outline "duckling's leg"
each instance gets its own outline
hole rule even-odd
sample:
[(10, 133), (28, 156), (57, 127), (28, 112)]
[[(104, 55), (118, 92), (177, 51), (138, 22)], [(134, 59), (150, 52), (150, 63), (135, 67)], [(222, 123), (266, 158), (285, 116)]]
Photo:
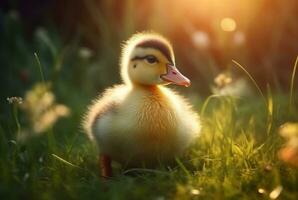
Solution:
[(99, 160), (99, 166), (102, 178), (103, 177), (111, 177), (112, 175), (111, 160), (111, 158), (107, 155), (100, 155)]

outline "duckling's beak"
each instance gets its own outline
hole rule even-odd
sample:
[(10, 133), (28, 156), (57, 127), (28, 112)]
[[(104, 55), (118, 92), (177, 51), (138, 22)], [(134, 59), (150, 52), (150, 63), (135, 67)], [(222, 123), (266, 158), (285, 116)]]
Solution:
[(162, 74), (160, 77), (164, 80), (174, 84), (189, 87), (191, 83), (189, 79), (180, 73), (177, 68), (173, 65), (171, 64), (167, 64), (167, 72), (166, 74)]

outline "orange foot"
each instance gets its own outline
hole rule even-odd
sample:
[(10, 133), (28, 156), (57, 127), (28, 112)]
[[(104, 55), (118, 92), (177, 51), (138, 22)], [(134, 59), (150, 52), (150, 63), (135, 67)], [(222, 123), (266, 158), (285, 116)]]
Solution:
[(99, 169), (100, 167), (101, 176), (104, 177), (109, 178), (107, 177), (112, 177), (111, 159), (109, 156), (105, 155), (100, 155), (99, 160)]

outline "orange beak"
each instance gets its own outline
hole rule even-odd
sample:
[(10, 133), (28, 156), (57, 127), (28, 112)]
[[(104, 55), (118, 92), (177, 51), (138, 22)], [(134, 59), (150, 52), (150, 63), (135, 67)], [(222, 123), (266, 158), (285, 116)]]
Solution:
[(176, 67), (170, 64), (167, 64), (167, 73), (160, 76), (163, 80), (167, 81), (174, 84), (188, 87), (191, 84), (189, 79), (180, 73)]

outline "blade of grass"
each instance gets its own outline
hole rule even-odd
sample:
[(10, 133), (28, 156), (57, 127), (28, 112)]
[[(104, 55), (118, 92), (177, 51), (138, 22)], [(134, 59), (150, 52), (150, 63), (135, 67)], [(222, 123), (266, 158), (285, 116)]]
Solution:
[[(7, 138), (6, 136), (3, 128), (1, 124), (0, 127), (0, 153), (2, 149), (4, 153), (5, 152), (6, 152), (8, 148)], [(8, 155), (6, 154), (1, 155), (3, 156), (3, 160), (5, 157), (6, 159)]]
[(69, 162), (55, 154), (51, 154), (53, 157), (67, 165), (71, 166), (76, 168), (83, 169), (81, 168), (80, 167)]
[(221, 97), (221, 95), (210, 95), (204, 102), (202, 107), (200, 115), (203, 116), (208, 105), (211, 100), (211, 99)]
[(36, 52), (34, 52), (34, 55), (37, 62), (40, 74), (41, 78), (43, 83), (45, 84), (45, 80), (43, 72), (41, 63), (39, 58)]
[(292, 104), (293, 104), (293, 100), (294, 96), (293, 98), (294, 84), (295, 77), (298, 61), (298, 57), (297, 55), (295, 62), (291, 78), (290, 91), (289, 107), (289, 112), (291, 112)]
[(176, 161), (179, 166), (183, 171), (186, 175), (187, 177), (191, 177), (191, 175), (184, 165), (180, 160), (179, 158), (175, 158)]
[(17, 104), (13, 104), (13, 115), (17, 128), (17, 138), (16, 136), (17, 140), (20, 136), (21, 131), (21, 127), (18, 116), (18, 108)]
[(126, 175), (132, 172), (145, 172), (158, 174), (165, 175), (169, 175), (169, 173), (158, 170), (152, 169), (136, 168), (131, 168), (133, 169), (129, 169), (121, 173), (124, 175)]
[(243, 70), (253, 83), (262, 97), (266, 106), (267, 106), (267, 101), (262, 91), (254, 79), (250, 74), (241, 64), (234, 60), (232, 60), (233, 63), (241, 69)]
[[(78, 166), (69, 162), (55, 154), (51, 154), (54, 158), (69, 166), (76, 168), (83, 171), (87, 172), (91, 175), (94, 176), (93, 172), (88, 170), (89, 169), (85, 169)], [(109, 179), (113, 179), (112, 180), (115, 178), (111, 177), (107, 177), (101, 176), (101, 177)]]
[(267, 107), (268, 111), (267, 122), (267, 135), (269, 135), (271, 131), (272, 127), (273, 119), (273, 101), (272, 92), (269, 84), (267, 84), (268, 98), (268, 103)]

